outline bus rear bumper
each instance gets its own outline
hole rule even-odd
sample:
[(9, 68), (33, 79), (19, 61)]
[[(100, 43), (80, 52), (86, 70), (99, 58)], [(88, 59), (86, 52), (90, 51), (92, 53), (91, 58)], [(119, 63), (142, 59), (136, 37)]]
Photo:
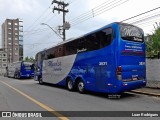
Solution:
[(24, 75), (21, 75), (22, 78), (27, 78), (34, 77), (34, 74), (28, 74)]
[(125, 82), (121, 82), (118, 88), (120, 88), (116, 90), (115, 93), (120, 93), (129, 91), (137, 89), (142, 88), (146, 86), (146, 80), (137, 80), (139, 81)]

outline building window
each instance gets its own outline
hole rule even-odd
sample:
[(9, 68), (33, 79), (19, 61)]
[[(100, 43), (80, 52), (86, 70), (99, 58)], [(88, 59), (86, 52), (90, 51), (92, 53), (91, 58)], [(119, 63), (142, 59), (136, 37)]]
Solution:
[(18, 45), (18, 43), (15, 43), (15, 45)]
[(2, 67), (7, 67), (7, 64), (3, 64)]
[(8, 33), (10, 35), (13, 33)]
[(3, 57), (6, 57), (8, 55), (5, 53), (4, 52)]
[(19, 53), (15, 53), (16, 57), (18, 54)]
[(8, 22), (8, 25), (11, 25), (11, 22)]
[(18, 28), (15, 28), (15, 30), (18, 30)]
[(12, 40), (13, 39), (9, 37), (8, 40)]
[(12, 55), (12, 53), (9, 54)]
[(10, 26), (8, 29), (11, 30)]
[(15, 38), (15, 40), (18, 40), (18, 38)]
[(19, 24), (17, 23), (13, 23), (17, 26)]
[(22, 36), (23, 36), (23, 32), (19, 32), (19, 35)]
[(15, 50), (18, 50), (18, 48), (15, 48)]
[(3, 62), (6, 62), (8, 60), (6, 59), (2, 59)]
[(23, 26), (23, 22), (20, 21), (19, 24), (19, 26)]
[(19, 40), (23, 41), (23, 37), (21, 36), (19, 36)]
[(23, 31), (23, 26), (19, 26), (19, 31), (23, 32), (21, 31)]
[(8, 43), (8, 45), (13, 45), (10, 43)]
[(18, 33), (15, 33), (15, 35), (18, 35)]

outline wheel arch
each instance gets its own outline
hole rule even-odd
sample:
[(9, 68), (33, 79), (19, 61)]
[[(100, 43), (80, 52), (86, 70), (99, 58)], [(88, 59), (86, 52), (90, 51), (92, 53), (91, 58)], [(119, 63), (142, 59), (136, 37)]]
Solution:
[(73, 79), (74, 80), (72, 76), (67, 76), (65, 79), (66, 85), (68, 81), (68, 80), (72, 80), (74, 83)]
[(79, 81), (83, 81), (85, 85), (85, 83), (86, 83), (84, 79), (85, 78), (83, 78), (79, 76), (75, 79), (75, 85), (77, 85)]

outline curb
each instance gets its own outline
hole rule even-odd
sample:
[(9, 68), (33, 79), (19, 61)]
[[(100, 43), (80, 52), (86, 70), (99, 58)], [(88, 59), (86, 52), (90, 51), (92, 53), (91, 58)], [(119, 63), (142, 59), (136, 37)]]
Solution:
[(132, 90), (134, 91), (130, 91), (134, 93), (147, 95), (152, 96), (160, 97), (160, 94), (152, 93), (144, 92), (136, 90)]

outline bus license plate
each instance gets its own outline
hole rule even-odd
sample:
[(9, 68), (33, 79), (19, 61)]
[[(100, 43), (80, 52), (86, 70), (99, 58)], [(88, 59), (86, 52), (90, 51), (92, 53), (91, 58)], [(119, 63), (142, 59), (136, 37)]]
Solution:
[(133, 81), (139, 80), (136, 78), (132, 78)]

